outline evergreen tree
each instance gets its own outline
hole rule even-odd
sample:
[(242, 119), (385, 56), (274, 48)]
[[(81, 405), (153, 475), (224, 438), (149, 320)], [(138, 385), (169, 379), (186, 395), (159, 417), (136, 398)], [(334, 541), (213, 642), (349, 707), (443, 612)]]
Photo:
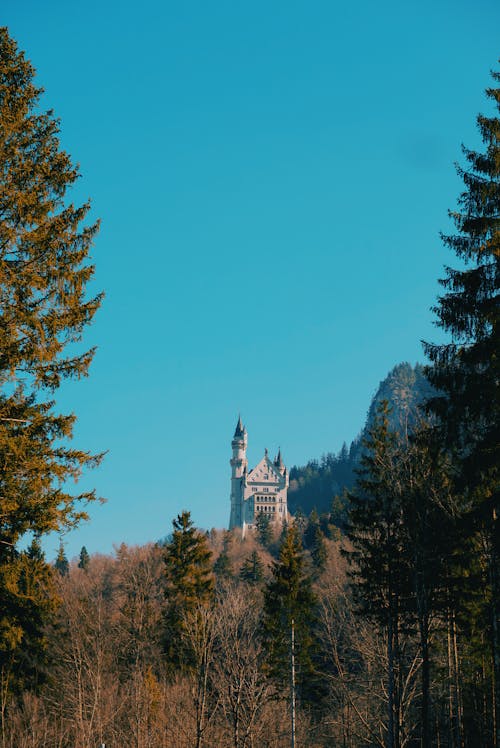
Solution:
[(320, 524), (320, 519), (315, 509), (310, 515), (306, 529), (304, 533), (304, 544), (310, 553), (312, 562), (316, 570), (320, 572), (324, 570), (327, 558), (327, 551), (323, 533)]
[(259, 512), (255, 521), (258, 539), (263, 548), (269, 549), (273, 541), (273, 533), (270, 516), (261, 512)]
[(55, 568), (61, 576), (66, 576), (69, 572), (69, 563), (65, 553), (64, 546), (61, 539), (60, 543), (57, 556), (54, 565)]
[(90, 562), (90, 557), (87, 550), (85, 546), (82, 546), (79, 557), (79, 560), (78, 567), (84, 570), (87, 570), (89, 566)]
[(354, 550), (346, 552), (352, 564), (353, 591), (359, 601), (361, 614), (378, 622), (386, 636), (388, 671), (387, 689), (388, 699), (387, 726), (387, 748), (396, 748), (399, 744), (400, 707), (396, 675), (398, 664), (403, 594), (408, 592), (407, 564), (403, 560), (402, 510), (401, 493), (397, 473), (398, 448), (396, 436), (389, 428), (389, 407), (387, 401), (382, 401), (378, 408), (369, 436), (364, 443), (365, 448), (358, 477), (357, 490), (351, 494), (351, 508), (348, 536), (352, 543)]
[(248, 558), (244, 562), (240, 570), (240, 579), (252, 585), (258, 585), (264, 580), (264, 565), (255, 549)]
[(21, 635), (15, 613), (16, 565), (19, 558), (14, 549), (28, 532), (40, 535), (74, 525), (86, 514), (78, 509), (78, 500), (88, 501), (96, 498), (93, 491), (72, 495), (66, 488), (70, 478), (77, 479), (84, 467), (94, 465), (100, 460), (87, 452), (67, 448), (66, 441), (71, 437), (75, 416), (54, 413), (53, 393), (65, 378), (86, 376), (94, 350), (78, 352), (75, 346), (100, 304), (101, 296), (86, 298), (86, 286), (93, 274), (93, 266), (87, 262), (89, 248), (98, 228), (97, 224), (82, 226), (89, 209), (88, 203), (78, 208), (65, 200), (66, 190), (78, 179), (78, 172), (58, 143), (59, 122), (51, 113), (40, 110), (41, 89), (34, 85), (34, 69), (10, 37), (6, 28), (0, 28), (0, 465), (0, 606), (3, 616), (0, 632), (0, 652), (9, 651), (10, 643)]
[(214, 573), (218, 579), (227, 579), (231, 578), (233, 574), (231, 561), (229, 555), (229, 550), (232, 539), (232, 536), (230, 532), (224, 533), (223, 548), (214, 565)]
[(420, 730), (422, 748), (429, 748), (432, 744), (432, 726), (436, 723), (431, 714), (431, 645), (436, 650), (438, 622), (442, 621), (454, 606), (453, 599), (463, 583), (463, 575), (459, 573), (458, 566), (466, 554), (458, 539), (458, 527), (451, 487), (449, 459), (440, 444), (436, 444), (432, 430), (423, 423), (400, 456), (396, 480), (400, 482), (402, 495), (401, 510), (402, 555), (408, 568), (409, 584), (406, 599), (403, 603), (407, 617), (412, 621), (417, 632), (420, 652), (421, 704)]
[[(439, 326), (451, 336), (451, 341), (442, 345), (426, 345), (426, 351), (433, 364), (428, 370), (428, 376), (439, 394), (430, 401), (430, 408), (439, 420), (439, 436), (454, 456), (457, 475), (456, 489), (462, 496), (470, 536), (481, 538), (476, 547), (482, 549), (485, 573), (483, 582), (489, 591), (489, 636), (494, 667), (494, 680), (496, 727), (495, 745), (500, 746), (500, 510), (499, 488), (500, 446), (500, 313), (499, 296), (500, 274), (500, 120), (500, 87), (493, 87), (486, 90), (487, 97), (495, 104), (497, 116), (478, 115), (477, 123), (484, 145), (483, 152), (463, 148), (467, 166), (458, 170), (465, 187), (458, 201), (459, 209), (451, 213), (457, 233), (443, 237), (445, 243), (457, 256), (462, 263), (458, 269), (448, 267), (441, 283), (445, 291), (435, 309)], [(500, 83), (500, 73), (493, 72), (494, 84)]]
[(188, 511), (183, 511), (173, 522), (172, 540), (165, 546), (164, 554), (166, 585), (166, 603), (164, 644), (167, 661), (175, 667), (189, 667), (193, 659), (192, 648), (185, 643), (185, 624), (187, 615), (196, 609), (198, 605), (209, 605), (212, 599), (214, 584), (211, 559), (211, 554), (206, 536), (198, 531), (193, 524)]
[(307, 526), (307, 519), (302, 510), (298, 508), (294, 515), (294, 525), (298, 532), (301, 539), (302, 539)]
[(52, 569), (46, 562), (38, 536), (34, 538), (26, 551), (18, 552), (12, 549), (9, 567), (0, 566), (0, 581), (6, 606), (0, 610), (0, 629), (4, 634), (1, 640), (0, 657), (0, 672), (2, 685), (1, 702), (2, 706), (1, 719), (3, 726), (7, 714), (5, 708), (9, 692), (20, 693), (27, 688), (36, 689), (46, 681), (48, 673), (47, 628), (52, 621), (57, 607), (57, 599), (54, 588)]
[[(341, 495), (335, 495), (332, 500), (329, 518), (329, 524), (338, 529), (345, 529), (348, 521), (349, 507), (349, 494), (346, 488), (344, 489)], [(334, 533), (338, 539), (339, 532)]]
[(266, 671), (282, 691), (286, 691), (290, 680), (290, 655), (292, 620), (294, 624), (297, 678), (297, 691), (302, 702), (313, 706), (317, 701), (321, 688), (314, 664), (316, 643), (315, 636), (316, 612), (316, 598), (312, 589), (311, 578), (306, 574), (301, 538), (295, 525), (290, 525), (287, 529), (279, 550), (279, 559), (273, 565), (272, 576), (265, 588), (262, 633), (267, 659)]

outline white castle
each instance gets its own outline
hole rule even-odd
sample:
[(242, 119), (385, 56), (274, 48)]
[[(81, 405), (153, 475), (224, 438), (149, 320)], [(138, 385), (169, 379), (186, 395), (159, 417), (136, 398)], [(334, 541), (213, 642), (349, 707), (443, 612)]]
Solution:
[(275, 523), (281, 524), (288, 519), (287, 500), (287, 491), (289, 483), (289, 476), (281, 456), (281, 449), (273, 462), (269, 457), (266, 448), (264, 456), (254, 469), (248, 470), (248, 462), (246, 457), (247, 441), (247, 432), (239, 417), (232, 443), (232, 456), (230, 463), (232, 469), (231, 482), (231, 508), (229, 529), (241, 528), (244, 536), (246, 528), (252, 526), (259, 513), (266, 515)]

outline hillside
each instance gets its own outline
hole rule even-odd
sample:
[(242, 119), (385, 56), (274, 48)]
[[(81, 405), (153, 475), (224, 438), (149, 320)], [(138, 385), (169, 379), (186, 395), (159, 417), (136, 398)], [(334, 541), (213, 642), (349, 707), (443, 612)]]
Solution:
[(335, 497), (341, 497), (343, 490), (352, 488), (356, 477), (355, 470), (360, 458), (363, 440), (373, 421), (378, 404), (383, 400), (387, 400), (391, 406), (391, 428), (401, 434), (411, 430), (418, 416), (419, 405), (431, 395), (431, 388), (424, 374), (423, 366), (418, 363), (414, 366), (405, 362), (394, 367), (385, 379), (381, 381), (369, 406), (365, 423), (359, 435), (348, 447), (345, 441), (339, 453), (326, 453), (320, 458), (311, 460), (304, 466), (293, 466), (290, 471), (290, 486), (288, 496), (288, 505), (292, 514), (300, 511), (307, 515), (315, 508), (319, 513), (331, 512), (333, 523), (342, 528), (345, 517), (345, 503), (341, 498), (337, 498), (332, 508), (332, 502)]

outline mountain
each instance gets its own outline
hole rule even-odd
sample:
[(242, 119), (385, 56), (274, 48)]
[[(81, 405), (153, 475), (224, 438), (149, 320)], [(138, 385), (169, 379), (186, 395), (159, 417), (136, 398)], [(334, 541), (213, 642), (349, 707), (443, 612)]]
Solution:
[(329, 513), (331, 522), (342, 528), (345, 520), (347, 500), (342, 498), (343, 489), (351, 489), (356, 479), (355, 469), (359, 462), (363, 447), (363, 440), (372, 425), (378, 405), (383, 400), (387, 400), (392, 407), (390, 423), (392, 430), (405, 434), (411, 431), (419, 417), (419, 407), (432, 393), (432, 389), (424, 374), (423, 366), (419, 364), (413, 366), (407, 362), (396, 365), (380, 384), (370, 404), (364, 426), (358, 437), (352, 443), (348, 449), (346, 442), (338, 453), (327, 453), (320, 458), (311, 460), (304, 466), (293, 466), (290, 471), (290, 485), (288, 495), (288, 505), (292, 514), (299, 512), (308, 515), (314, 508), (320, 513)]

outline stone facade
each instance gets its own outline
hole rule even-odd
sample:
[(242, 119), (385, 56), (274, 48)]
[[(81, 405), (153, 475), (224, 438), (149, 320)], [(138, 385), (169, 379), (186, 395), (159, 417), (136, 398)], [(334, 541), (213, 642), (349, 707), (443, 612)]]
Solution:
[(281, 524), (288, 518), (287, 501), (287, 491), (289, 483), (289, 476), (279, 451), (275, 459), (271, 461), (266, 448), (264, 456), (254, 469), (248, 470), (248, 462), (246, 456), (248, 440), (246, 429), (239, 418), (232, 442), (231, 475), (231, 509), (229, 529), (242, 528), (243, 535), (247, 527), (252, 527), (259, 512), (269, 516), (272, 522)]

